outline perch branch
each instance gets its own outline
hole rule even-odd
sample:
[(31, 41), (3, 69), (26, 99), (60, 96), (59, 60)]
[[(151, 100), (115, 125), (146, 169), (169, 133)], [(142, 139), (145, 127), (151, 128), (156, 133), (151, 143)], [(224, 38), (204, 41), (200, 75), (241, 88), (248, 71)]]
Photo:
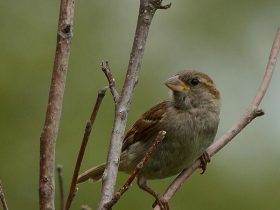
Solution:
[(87, 123), (85, 128), (84, 133), (83, 139), (81, 144), (78, 156), (76, 162), (75, 168), (73, 173), (72, 180), (69, 192), (66, 203), (65, 210), (68, 210), (70, 207), (73, 199), (75, 195), (76, 190), (77, 180), (79, 174), (80, 168), (83, 158), (84, 154), (89, 138), (92, 128), (93, 125), (95, 121), (99, 108), (104, 97), (108, 88), (106, 87), (102, 89), (98, 92), (98, 94), (97, 99), (91, 115), (90, 119)]
[(63, 169), (62, 165), (58, 164), (57, 167), (58, 180), (59, 184), (60, 198), (60, 209), (63, 210), (64, 210), (65, 199), (64, 198), (64, 190), (63, 179), (63, 175), (62, 171)]
[(154, 143), (147, 152), (145, 156), (143, 158), (137, 165), (137, 166), (133, 172), (127, 180), (121, 189), (116, 193), (114, 195), (110, 202), (109, 202), (104, 206), (108, 209), (111, 209), (113, 205), (115, 205), (124, 193), (127, 191), (131, 184), (138, 175), (142, 169), (151, 157), (158, 147), (158, 146), (164, 138), (166, 134), (166, 131), (160, 131), (157, 136)]
[(125, 80), (122, 90), (121, 94), (115, 108), (115, 114), (113, 127), (111, 135), (111, 139), (108, 152), (106, 168), (104, 174), (103, 174), (101, 194), (97, 210), (103, 210), (105, 209), (104, 205), (110, 201), (113, 197), (114, 191), (117, 175), (120, 154), (121, 152), (122, 140), (124, 133), (127, 119), (127, 115), (131, 101), (132, 96), (136, 85), (138, 80), (138, 76), (143, 56), (145, 46), (150, 26), (154, 15), (157, 9), (166, 9), (170, 7), (170, 4), (166, 6), (161, 6), (162, 0), (140, 0), (140, 5), (137, 24), (132, 48)]
[(40, 210), (55, 209), (54, 201), (55, 197), (55, 148), (61, 113), (64, 92), (69, 59), (71, 42), (73, 34), (72, 34), (74, 11), (74, 0), (61, 0), (58, 27), (57, 37), (56, 50), (51, 83), (49, 93), (49, 97), (44, 126), (40, 138), (40, 164), (39, 187), (39, 202)]
[(0, 199), (2, 204), (3, 210), (8, 210), (8, 206), (6, 200), (5, 201), (5, 196), (1, 181), (0, 179)]
[[(223, 136), (207, 149), (208, 155), (212, 156), (222, 149), (228, 143), (239, 133), (254, 119), (259, 116), (261, 116), (265, 113), (259, 108), (259, 105), (268, 88), (270, 81), (272, 77), (280, 47), (280, 28), (278, 28), (272, 47), (270, 54), (269, 59), (263, 79), (263, 80), (259, 88), (255, 97), (249, 107), (248, 110), (234, 126), (226, 132)], [(168, 187), (163, 196), (166, 201), (169, 201), (176, 192), (182, 185), (186, 180), (200, 165), (200, 161), (198, 158), (193, 164), (190, 168), (183, 170)], [(153, 210), (160, 210), (158, 204)]]
[(108, 61), (102, 61), (101, 66), (101, 68), (105, 75), (108, 81), (110, 90), (114, 100), (114, 101), (116, 105), (119, 99), (119, 95), (116, 89), (115, 80), (115, 79), (112, 74)]

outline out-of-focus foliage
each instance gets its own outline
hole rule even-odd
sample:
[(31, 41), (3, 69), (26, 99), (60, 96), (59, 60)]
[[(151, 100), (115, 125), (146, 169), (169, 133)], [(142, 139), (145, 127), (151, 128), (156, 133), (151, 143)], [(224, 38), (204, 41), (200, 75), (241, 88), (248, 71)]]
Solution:
[[(179, 70), (188, 68), (201, 70), (212, 76), (220, 89), (223, 100), (221, 122), (217, 136), (221, 136), (243, 113), (254, 95), (262, 77), (276, 29), (280, 24), (280, 0), (208, 1), (181, 0), (173, 2), (171, 9), (157, 12), (153, 21), (147, 44), (139, 82), (134, 96), (129, 115), (128, 126), (132, 124), (142, 112), (152, 105), (169, 96), (162, 82)], [(44, 119), (47, 101), (55, 48), (59, 1), (22, 1), (11, 0), (0, 2), (0, 132), (0, 177), (4, 186), (8, 203), (11, 209), (38, 209), (39, 138)], [(261, 106), (267, 114), (250, 124), (232, 143), (214, 157), (205, 175), (194, 174), (170, 202), (172, 209), (207, 210), (234, 209), (265, 209), (274, 210), (279, 209), (280, 185), (279, 151), (280, 105), (279, 89), (280, 69), (279, 63), (270, 87)], [(138, 1), (92, 1), (85, 0), (76, 2), (74, 34), (60, 129), (57, 144), (56, 161), (64, 166), (65, 181), (67, 191), (86, 121), (89, 117), (98, 89), (107, 84), (106, 79), (98, 66), (103, 58), (109, 60), (119, 88), (123, 82), (134, 32), (138, 9)], [(111, 132), (114, 106), (109, 92), (100, 110), (87, 150), (82, 170), (104, 161)], [(149, 209), (153, 200), (150, 196), (141, 191), (134, 185), (114, 209), (133, 210)], [(86, 204), (95, 207), (100, 189), (100, 182), (94, 185), (89, 183), (81, 185), (73, 203), (73, 209), (79, 209), (79, 205)], [(161, 193), (172, 179), (152, 181), (151, 185)], [(120, 174), (117, 184), (119, 188), (128, 175)]]

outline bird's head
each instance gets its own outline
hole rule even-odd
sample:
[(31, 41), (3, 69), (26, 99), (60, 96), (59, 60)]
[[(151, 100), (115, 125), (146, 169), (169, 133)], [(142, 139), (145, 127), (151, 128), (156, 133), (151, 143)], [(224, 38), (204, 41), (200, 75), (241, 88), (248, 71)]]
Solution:
[(174, 76), (173, 76), (165, 81), (165, 85), (172, 91), (171, 98), (172, 96), (172, 101), (174, 105), (177, 109), (186, 109), (200, 107), (220, 107), (220, 95), (218, 90), (212, 79), (208, 75), (204, 73), (192, 70), (187, 70), (180, 72)]

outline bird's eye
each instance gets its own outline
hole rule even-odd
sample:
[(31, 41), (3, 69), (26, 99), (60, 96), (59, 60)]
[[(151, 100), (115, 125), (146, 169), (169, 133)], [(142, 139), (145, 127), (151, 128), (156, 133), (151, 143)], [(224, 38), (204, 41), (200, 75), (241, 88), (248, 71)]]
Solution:
[(194, 78), (190, 81), (191, 85), (195, 86), (199, 84), (199, 80), (196, 78)]

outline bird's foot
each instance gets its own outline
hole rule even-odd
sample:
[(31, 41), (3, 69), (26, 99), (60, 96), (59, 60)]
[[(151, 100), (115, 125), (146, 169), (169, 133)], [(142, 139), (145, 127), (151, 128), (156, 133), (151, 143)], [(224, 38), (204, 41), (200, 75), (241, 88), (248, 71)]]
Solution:
[(205, 151), (200, 157), (199, 160), (200, 158), (201, 163), (200, 167), (202, 170), (203, 171), (199, 174), (204, 174), (204, 172), (205, 172), (207, 168), (207, 164), (211, 161), (211, 158), (209, 154)]
[(153, 204), (152, 206), (153, 208), (157, 205), (159, 205), (161, 210), (169, 210), (169, 206), (168, 201), (167, 201), (162, 197), (158, 195), (157, 197), (156, 195), (156, 200)]
[(151, 188), (148, 186), (147, 185), (146, 179), (144, 177), (140, 176), (138, 176), (137, 183), (139, 187), (143, 190), (147, 192), (155, 198), (157, 200), (153, 203), (152, 207), (156, 207), (154, 206), (159, 205), (161, 210), (169, 210), (169, 208), (168, 201), (167, 201)]

